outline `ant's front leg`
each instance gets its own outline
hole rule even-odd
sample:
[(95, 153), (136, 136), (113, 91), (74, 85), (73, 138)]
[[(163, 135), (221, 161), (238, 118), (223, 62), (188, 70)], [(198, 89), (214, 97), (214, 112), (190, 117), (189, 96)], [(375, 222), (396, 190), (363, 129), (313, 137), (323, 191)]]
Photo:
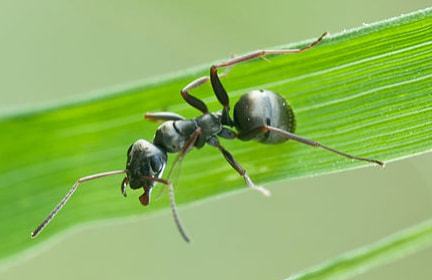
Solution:
[(228, 128), (224, 127), (223, 127), (221, 131), (218, 134), (218, 136), (226, 139), (236, 139), (238, 136), (236, 132)]
[(184, 120), (186, 119), (182, 116), (178, 114), (171, 112), (155, 112), (151, 113), (145, 113), (144, 117), (146, 120), (157, 121), (168, 121), (172, 120), (173, 121), (180, 120)]

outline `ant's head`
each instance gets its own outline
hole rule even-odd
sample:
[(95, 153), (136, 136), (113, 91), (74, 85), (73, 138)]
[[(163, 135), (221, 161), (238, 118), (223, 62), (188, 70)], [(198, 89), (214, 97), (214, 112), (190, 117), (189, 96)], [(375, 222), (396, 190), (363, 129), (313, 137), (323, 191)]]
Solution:
[(126, 170), (129, 186), (133, 189), (138, 189), (142, 187), (144, 189), (144, 193), (140, 198), (142, 205), (148, 205), (150, 200), (150, 193), (152, 188), (155, 184), (155, 180), (148, 180), (149, 177), (159, 178), (162, 176), (167, 160), (167, 156), (165, 151), (146, 140), (140, 139), (131, 145), (127, 153), (127, 159)]

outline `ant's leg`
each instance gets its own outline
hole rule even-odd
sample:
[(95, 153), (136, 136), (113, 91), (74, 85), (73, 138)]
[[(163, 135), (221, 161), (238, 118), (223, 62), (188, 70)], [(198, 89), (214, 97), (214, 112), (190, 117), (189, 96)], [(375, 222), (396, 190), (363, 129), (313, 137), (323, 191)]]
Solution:
[(148, 113), (145, 113), (144, 118), (148, 120), (155, 121), (167, 121), (171, 120), (174, 121), (178, 120), (182, 120), (186, 119), (182, 116), (178, 114), (171, 112), (153, 112)]
[(321, 36), (310, 44), (302, 48), (298, 49), (290, 49), (268, 50), (258, 50), (242, 56), (236, 57), (233, 58), (221, 63), (217, 64), (216, 63), (213, 67), (217, 69), (223, 67), (232, 66), (236, 64), (257, 58), (264, 57), (268, 55), (279, 55), (288, 54), (301, 53), (308, 50), (312, 48), (318, 44), (322, 41), (324, 37), (328, 35), (328, 32), (324, 32)]
[(41, 232), (52, 220), (65, 205), (75, 192), (78, 188), (80, 184), (89, 181), (97, 179), (114, 175), (123, 174), (127, 173), (126, 172), (125, 170), (118, 170), (114, 171), (111, 171), (102, 173), (94, 174), (89, 176), (83, 177), (78, 179), (69, 191), (53, 210), (50, 213), (40, 225), (31, 233), (31, 237), (34, 238), (38, 236)]
[(217, 67), (213, 65), (210, 69), (210, 79), (213, 90), (218, 100), (223, 106), (222, 117), (222, 121), (221, 119), (222, 124), (230, 126), (233, 126), (233, 122), (229, 114), (230, 109), (229, 102), (229, 98), (227, 93), (221, 82), (217, 72)]
[(181, 90), (181, 94), (184, 100), (193, 107), (199, 110), (204, 114), (208, 113), (208, 109), (205, 103), (201, 100), (189, 94), (190, 90), (199, 86), (203, 84), (209, 80), (208, 76), (203, 76), (193, 81), (187, 85)]
[(199, 126), (192, 134), (187, 141), (184, 146), (175, 159), (171, 168), (168, 174), (168, 177), (169, 179), (173, 171), (177, 164), (177, 163), (181, 162), (187, 153), (193, 148), (195, 144), (202, 132), (202, 130)]
[(237, 138), (237, 133), (234, 131), (228, 128), (224, 127), (223, 127), (221, 131), (218, 134), (218, 136), (226, 139), (233, 139)]
[(211, 66), (210, 71), (210, 78), (213, 89), (217, 98), (224, 108), (223, 110), (222, 119), (223, 124), (230, 125), (232, 126), (232, 121), (229, 115), (229, 99), (228, 95), (221, 82), (218, 75), (218, 69), (224, 67), (232, 66), (239, 63), (258, 58), (263, 57), (267, 55), (278, 55), (287, 54), (300, 53), (312, 48), (318, 44), (329, 33), (325, 32), (316, 40), (307, 46), (303, 48), (299, 49), (292, 49), (270, 50), (260, 50), (241, 56), (233, 58), (221, 63)]
[(217, 138), (213, 137), (207, 142), (211, 145), (219, 149), (219, 150), (223, 155), (224, 157), (228, 162), (244, 179), (247, 185), (252, 189), (258, 191), (264, 195), (265, 196), (269, 196), (271, 195), (270, 191), (263, 187), (257, 186), (256, 186), (248, 175), (246, 171), (234, 158), (231, 153), (230, 153), (221, 145), (217, 139)]
[[(181, 90), (181, 94), (184, 100), (189, 104), (203, 113), (208, 113), (208, 109), (204, 102), (201, 100), (191, 95), (190, 94), (190, 90), (196, 88), (209, 81), (210, 78), (206, 76), (203, 76), (191, 82), (187, 85)], [(226, 71), (220, 75), (222, 77), (227, 75), (228, 71)]]
[(313, 140), (309, 139), (303, 137), (281, 129), (275, 127), (269, 126), (262, 126), (257, 128), (243, 134), (239, 134), (239, 138), (244, 137), (248, 137), (252, 135), (256, 135), (258, 133), (274, 132), (279, 134), (285, 137), (285, 138), (293, 140), (313, 147), (321, 148), (347, 158), (355, 160), (364, 161), (376, 164), (382, 167), (384, 166), (384, 162), (378, 160), (367, 158), (360, 157), (345, 153), (324, 145), (320, 143)]
[[(146, 176), (144, 176), (144, 179), (164, 184), (168, 187), (169, 193), (170, 206), (174, 220), (176, 226), (182, 237), (186, 242), (190, 242), (190, 239), (187, 234), (183, 226), (177, 210), (175, 199), (175, 194), (173, 184), (168, 180), (163, 179), (154, 177)], [(141, 196), (140, 199), (141, 201)]]

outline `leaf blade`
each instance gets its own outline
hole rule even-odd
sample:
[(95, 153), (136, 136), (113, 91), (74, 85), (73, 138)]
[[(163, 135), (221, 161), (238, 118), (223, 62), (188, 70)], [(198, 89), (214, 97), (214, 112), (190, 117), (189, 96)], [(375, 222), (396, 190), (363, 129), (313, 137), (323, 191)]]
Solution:
[(432, 220), (414, 226), (406, 230), (397, 233), (377, 242), (342, 255), (333, 260), (320, 265), (316, 267), (288, 277), (287, 280), (327, 279), (348, 279), (353, 276), (367, 272), (376, 267), (390, 262), (425, 248), (432, 244)]
[[(367, 156), (390, 161), (431, 150), (432, 89), (430, 83), (432, 72), (431, 9), (329, 38), (318, 47), (304, 54), (271, 58), (272, 62), (254, 61), (234, 68), (223, 81), (230, 93), (232, 105), (245, 91), (256, 88), (266, 88), (281, 93), (293, 106), (298, 122), (298, 133), (338, 149), (361, 156)], [(138, 138), (152, 139), (156, 125), (144, 122), (142, 118), (145, 111), (169, 110), (191, 117), (198, 115), (184, 103), (178, 93), (183, 86), (196, 77), (208, 72), (204, 68), (163, 80), (109, 91), (106, 96), (37, 112), (15, 115), (0, 121), (0, 128), (7, 133), (1, 137), (2, 155), (0, 162), (0, 192), (0, 218), (3, 222), (0, 232), (8, 241), (0, 244), (0, 259), (36, 244), (29, 239), (30, 231), (51, 209), (78, 177), (101, 171), (122, 168), (127, 147)], [(355, 168), (363, 165), (341, 159), (333, 155), (291, 143), (277, 146), (266, 146), (255, 143), (229, 142), (225, 144), (245, 167), (256, 182), (262, 182), (322, 174)], [(85, 187), (85, 194), (76, 196), (61, 214), (60, 221), (54, 221), (41, 240), (71, 225), (85, 221), (140, 214), (144, 211), (135, 199), (139, 194), (131, 193), (133, 201), (120, 199), (118, 179), (108, 179)], [(184, 203), (243, 187), (241, 180), (216, 151), (208, 148), (192, 152), (184, 162), (181, 184), (185, 185), (177, 194), (179, 202)], [(208, 103), (211, 109), (218, 110), (219, 106), (208, 85), (193, 92)], [(146, 212), (167, 207), (166, 199), (153, 204)], [(218, 167), (208, 166), (209, 162)], [(204, 172), (195, 172), (204, 168)]]

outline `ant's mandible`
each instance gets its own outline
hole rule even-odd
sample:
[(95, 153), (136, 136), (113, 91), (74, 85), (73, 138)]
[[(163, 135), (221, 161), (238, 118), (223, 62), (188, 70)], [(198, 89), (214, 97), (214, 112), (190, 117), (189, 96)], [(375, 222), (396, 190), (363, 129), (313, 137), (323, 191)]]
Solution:
[[(95, 174), (78, 179), (66, 195), (39, 226), (31, 234), (32, 239), (37, 236), (63, 207), (82, 183), (104, 177), (122, 174), (126, 175), (121, 184), (121, 192), (126, 198), (126, 188), (128, 184), (132, 189), (144, 189), (144, 194), (139, 197), (141, 204), (145, 206), (149, 204), (151, 191), (157, 182), (168, 186), (170, 204), (175, 223), (184, 240), (188, 242), (190, 240), (185, 231), (177, 213), (173, 186), (169, 179), (173, 169), (193, 147), (200, 148), (207, 144), (218, 149), (231, 166), (243, 177), (248, 187), (258, 191), (267, 196), (271, 193), (263, 187), (256, 186), (248, 175), (246, 171), (220, 143), (218, 137), (229, 139), (239, 139), (244, 141), (255, 140), (265, 144), (276, 144), (292, 140), (314, 147), (318, 147), (350, 159), (370, 162), (381, 166), (385, 165), (382, 161), (355, 156), (339, 151), (307, 138), (294, 134), (295, 128), (295, 117), (291, 108), (284, 98), (278, 94), (264, 89), (251, 91), (243, 95), (234, 107), (233, 120), (230, 115), (229, 97), (218, 76), (218, 69), (231, 66), (243, 62), (268, 55), (275, 55), (300, 53), (312, 48), (320, 42), (327, 34), (326, 32), (308, 46), (300, 49), (260, 50), (213, 65), (210, 69), (210, 77), (204, 76), (193, 81), (181, 90), (182, 97), (189, 104), (203, 113), (200, 117), (188, 120), (178, 114), (169, 112), (146, 113), (145, 118), (150, 120), (164, 121), (157, 130), (152, 143), (142, 139), (138, 140), (128, 148), (126, 169)], [(203, 84), (210, 80), (215, 95), (223, 107), (222, 111), (214, 113), (210, 112), (203, 101), (191, 95), (190, 90)], [(167, 162), (167, 153), (178, 153), (166, 180), (161, 178)]]

